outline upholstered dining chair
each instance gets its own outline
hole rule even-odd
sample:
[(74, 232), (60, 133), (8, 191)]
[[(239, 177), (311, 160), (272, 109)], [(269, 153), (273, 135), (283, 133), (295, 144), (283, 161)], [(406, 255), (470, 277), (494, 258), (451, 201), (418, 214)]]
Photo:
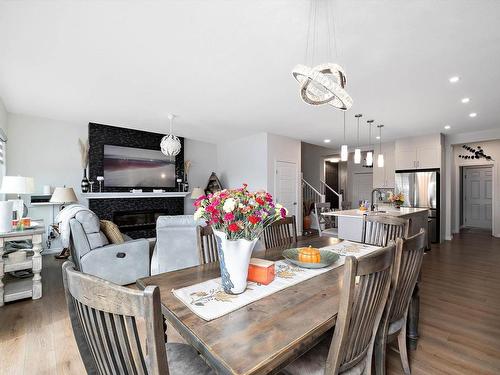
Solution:
[(296, 219), (294, 215), (277, 221), (273, 223), (264, 230), (264, 243), (266, 249), (287, 245), (297, 242), (297, 238)]
[[(66, 299), (73, 330), (81, 356), (88, 374), (128, 374), (183, 375), (215, 374), (193, 348), (187, 344), (171, 343), (165, 344), (159, 290), (157, 286), (149, 286), (143, 291), (122, 287), (94, 276), (76, 271), (72, 262), (63, 263), (62, 270)], [(145, 322), (144, 327), (145, 334), (141, 334), (137, 323), (141, 320)]]
[(419, 233), (407, 239), (397, 239), (396, 244), (398, 251), (394, 261), (391, 290), (382, 321), (379, 327), (375, 343), (375, 354), (376, 374), (381, 375), (385, 374), (386, 357), (386, 349), (387, 343), (397, 337), (400, 356), (404, 372), (407, 375), (411, 373), (409, 364), (406, 339), (406, 330), (409, 307), (413, 292), (418, 279), (423, 259), (426, 242), (426, 237), (425, 230), (421, 229)]
[(368, 244), (378, 246), (387, 246), (390, 240), (394, 241), (398, 238), (407, 238), (410, 224), (410, 220), (386, 215), (377, 215), (369, 214), (364, 216), (362, 234), (362, 242)]
[(338, 315), (332, 339), (331, 335), (289, 365), (283, 370), (283, 374), (294, 375), (304, 375), (371, 374), (373, 349), (376, 334), (388, 297), (396, 246), (392, 242), (391, 245), (376, 252), (371, 255), (358, 260), (354, 257), (348, 256), (345, 261)]
[(212, 229), (210, 226), (202, 226), (198, 225), (197, 228), (197, 244), (200, 264), (204, 264), (218, 261), (219, 260), (217, 244), (217, 241)]
[(314, 211), (313, 213), (316, 220), (316, 223), (318, 227), (318, 231), (320, 238), (321, 236), (334, 237), (338, 237), (338, 228), (335, 227), (335, 221), (334, 217), (321, 215), (324, 213), (332, 211), (331, 208), (331, 203), (328, 202), (324, 203), (314, 203)]

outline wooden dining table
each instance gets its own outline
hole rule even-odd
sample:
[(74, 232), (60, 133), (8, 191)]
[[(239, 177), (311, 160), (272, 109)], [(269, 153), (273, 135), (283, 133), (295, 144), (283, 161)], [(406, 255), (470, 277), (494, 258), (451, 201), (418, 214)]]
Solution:
[[(334, 327), (339, 306), (343, 265), (275, 293), (211, 321), (206, 321), (195, 314), (171, 292), (175, 290), (221, 276), (218, 262), (216, 262), (139, 279), (136, 284), (142, 289), (150, 285), (156, 285), (160, 289), (162, 312), (167, 322), (191, 345), (198, 351), (218, 374), (252, 375), (257, 374), (274, 374), (315, 345)], [(313, 246), (319, 248), (337, 243), (338, 239), (326, 237), (299, 240), (289, 246), (253, 252), (253, 257), (275, 260), (282, 259), (283, 249), (290, 247)]]

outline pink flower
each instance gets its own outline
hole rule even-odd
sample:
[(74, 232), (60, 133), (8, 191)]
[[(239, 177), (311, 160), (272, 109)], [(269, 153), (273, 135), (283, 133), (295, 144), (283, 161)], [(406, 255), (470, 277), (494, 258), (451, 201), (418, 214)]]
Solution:
[(234, 219), (234, 215), (231, 211), (230, 213), (226, 213), (224, 216), (224, 220), (227, 221), (233, 221)]
[(287, 211), (283, 206), (280, 210), (281, 217), (284, 219), (285, 217), (286, 219)]

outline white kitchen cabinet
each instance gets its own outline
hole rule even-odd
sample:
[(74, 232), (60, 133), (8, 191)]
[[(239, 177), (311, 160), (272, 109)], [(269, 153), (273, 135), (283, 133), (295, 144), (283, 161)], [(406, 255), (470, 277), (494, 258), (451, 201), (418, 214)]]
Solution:
[(394, 188), (395, 184), (395, 146), (394, 142), (382, 144), (382, 152), (384, 156), (384, 167), (380, 168), (377, 164), (378, 157), (379, 151), (379, 146), (375, 147), (374, 161), (373, 174), (373, 188)]
[(441, 151), (442, 147), (441, 142), (441, 134), (427, 136), (415, 137), (397, 140), (395, 144), (395, 170), (424, 169), (441, 168)]

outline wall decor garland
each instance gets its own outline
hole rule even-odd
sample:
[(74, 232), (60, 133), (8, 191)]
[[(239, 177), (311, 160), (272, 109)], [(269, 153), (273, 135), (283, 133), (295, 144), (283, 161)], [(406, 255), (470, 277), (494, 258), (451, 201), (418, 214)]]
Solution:
[(463, 154), (458, 155), (459, 158), (466, 159), (485, 159), (489, 161), (493, 161), (492, 157), (489, 155), (485, 154), (483, 148), (480, 146), (475, 147), (471, 147), (467, 145), (462, 145), (462, 148), (469, 152), (472, 155), (461, 155)]

